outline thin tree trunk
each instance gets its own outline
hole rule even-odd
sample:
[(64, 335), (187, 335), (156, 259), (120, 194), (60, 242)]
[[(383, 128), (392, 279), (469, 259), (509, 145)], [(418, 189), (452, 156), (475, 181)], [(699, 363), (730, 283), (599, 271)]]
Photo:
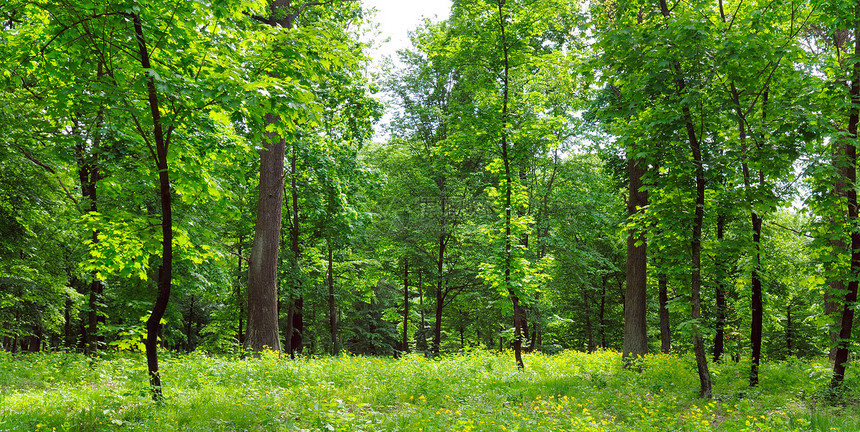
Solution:
[[(844, 277), (844, 271), (840, 272), (838, 260), (834, 260), (828, 269), (829, 278), (828, 283), (829, 288), (824, 295), (824, 313), (832, 319), (829, 333), (831, 341), (829, 356), (831, 363), (835, 362), (841, 322), (840, 295), (834, 294), (848, 292)], [(836, 174), (836, 179), (833, 186), (833, 195), (848, 200), (848, 187), (847, 180), (849, 176), (848, 171), (852, 169), (845, 160), (847, 152), (847, 144), (844, 140), (834, 139), (832, 146), (832, 164)], [(849, 253), (846, 242), (842, 237), (830, 240), (833, 256), (839, 256)], [(845, 213), (841, 212), (840, 217), (831, 217), (831, 223), (840, 225), (837, 232), (840, 232), (845, 223)]]
[[(601, 288), (601, 293), (598, 318), (598, 323), (600, 330), (600, 346), (604, 349), (608, 348), (606, 337), (606, 319), (605, 317), (607, 293), (606, 288), (606, 283)], [(608, 283), (608, 278), (606, 279), (607, 283)]]
[(404, 260), (404, 301), (403, 324), (402, 347), (402, 352), (407, 353), (409, 352), (408, 329), (409, 298), (409, 265), (408, 260)]
[[(446, 249), (446, 235), (444, 225), (438, 239), (437, 272), (436, 303), (435, 314), (435, 321), (433, 343), (432, 351), (436, 355), (440, 354), (441, 336), (441, 330), (444, 302), (444, 264)], [(441, 205), (442, 214), (445, 214), (446, 201), (443, 194)]]
[[(696, 323), (693, 338), (693, 345), (700, 382), (700, 398), (712, 398), (712, 383), (705, 352), (701, 324), (701, 285), (702, 281), (701, 270), (701, 247), (705, 200), (705, 175), (701, 149), (689, 107), (682, 103), (681, 109), (694, 166), (696, 189), (696, 196), (692, 235), (691, 240), (691, 317)], [(686, 83), (679, 61), (675, 60), (673, 66), (676, 76), (677, 91), (679, 96), (686, 97)], [(665, 0), (660, 0), (661, 13), (665, 18), (669, 18), (670, 12)]]
[(436, 292), (435, 319), (433, 346), (433, 354), (437, 356), (440, 352), (441, 338), (441, 329), (443, 313), (444, 296), (441, 277)]
[[(718, 278), (715, 295), (716, 299), (716, 330), (714, 338), (713, 357), (713, 362), (720, 362), (724, 353), (725, 331), (727, 308), (725, 282), (726, 277), (723, 264), (719, 262), (718, 267)], [(717, 242), (722, 243), (724, 239), (725, 215), (720, 213), (717, 217)]]
[[(759, 385), (758, 372), (760, 363), (763, 323), (763, 309), (762, 286), (760, 275), (761, 268), (760, 263), (760, 250), (762, 218), (754, 208), (754, 200), (751, 190), (751, 178), (746, 155), (748, 150), (746, 144), (746, 119), (740, 104), (739, 94), (734, 82), (731, 82), (731, 92), (738, 120), (738, 134), (744, 154), (744, 158), (742, 162), (742, 170), (747, 202), (750, 208), (750, 216), (753, 233), (753, 267), (751, 273), (751, 330), (750, 337), (752, 352), (752, 359), (748, 385), (753, 386)], [(759, 170), (760, 183), (764, 183), (763, 172)]]
[(419, 280), (417, 290), (419, 294), (419, 312), (420, 316), (419, 329), (416, 339), (416, 349), (421, 352), (426, 352), (427, 348), (426, 333), (426, 327), (424, 306), (423, 297), (423, 272), (420, 267), (418, 272)]
[(292, 212), (290, 228), (291, 253), (291, 271), (297, 274), (292, 275), (295, 284), (291, 298), (295, 295), (296, 297), (291, 306), (292, 318), (292, 332), (287, 334), (291, 336), (290, 348), (290, 354), (292, 358), (297, 353), (301, 353), (303, 346), (304, 327), (303, 314), (303, 300), (302, 287), (300, 274), (300, 252), (299, 237), (300, 233), (299, 212), (299, 202), (297, 180), (298, 175), (297, 166), (297, 148), (293, 144), (290, 160), (290, 172), (291, 208)]
[(243, 237), (239, 236), (237, 247), (237, 266), (238, 264), (236, 287), (236, 299), (239, 311), (238, 315), (237, 332), (237, 339), (240, 346), (244, 346), (245, 337), (244, 328), (245, 304), (245, 299), (242, 294), (242, 280), (241, 276), (243, 271), (242, 268), (242, 253)]
[(786, 315), (786, 325), (785, 334), (787, 355), (790, 356), (793, 354), (793, 339), (792, 316), (792, 305), (793, 299), (790, 300), (787, 306)]
[(506, 30), (506, 16), (503, 10), (505, 0), (499, 0), (497, 3), (499, 16), (500, 32), (502, 41), (503, 57), (504, 64), (502, 77), (503, 81), (502, 96), (502, 121), (501, 146), (502, 160), (504, 164), (505, 218), (505, 248), (504, 253), (505, 257), (504, 280), (513, 307), (514, 321), (514, 339), (513, 343), (515, 358), (518, 369), (524, 369), (524, 363), (522, 357), (522, 329), (523, 319), (519, 296), (511, 286), (512, 246), (512, 194), (513, 182), (510, 161), (507, 125), (509, 117), (508, 106), (509, 101), (510, 73), (509, 47), (507, 43)]
[(659, 311), (661, 338), (661, 352), (667, 354), (671, 353), (671, 335), (669, 313), (667, 306), (668, 300), (668, 282), (666, 273), (661, 273), (658, 277), (658, 283)]
[[(157, 350), (158, 346), (158, 338), (161, 328), (161, 321), (165, 313), (169, 301), (171, 289), (173, 252), (172, 245), (173, 233), (172, 200), (167, 157), (169, 140), (172, 132), (172, 126), (165, 132), (162, 126), (158, 95), (153, 76), (149, 73), (146, 82), (148, 100), (153, 126), (153, 135), (155, 146), (156, 167), (158, 171), (159, 187), (159, 200), (161, 205), (162, 227), (162, 261), (158, 271), (158, 288), (155, 303), (149, 317), (146, 322), (147, 335), (145, 340), (146, 354), (152, 396), (155, 401), (162, 399), (162, 389), (159, 370)], [(139, 15), (131, 14), (142, 67), (145, 71), (151, 69), (149, 54), (143, 32), (143, 26)]]
[(331, 246), (328, 243), (328, 264), (327, 277), (329, 296), (328, 295), (329, 318), (329, 325), (330, 335), (332, 342), (332, 355), (336, 356), (339, 355), (340, 350), (337, 332), (337, 320), (335, 304), (335, 299), (333, 273), (333, 255)]
[(191, 294), (188, 315), (188, 319), (186, 325), (186, 351), (192, 351), (192, 343), (191, 345), (193, 327), (194, 319), (194, 311), (195, 297)]
[[(850, 90), (851, 106), (849, 116), (848, 133), (852, 140), (848, 142), (846, 155), (849, 167), (848, 188), (848, 221), (851, 226), (851, 256), (850, 275), (857, 275), (860, 270), (860, 232), (855, 225), (858, 218), (858, 200), (856, 186), (857, 160), (857, 150), (855, 141), (858, 136), (858, 121), (860, 121), (860, 59), (860, 14), (860, 2), (854, 6), (854, 38), (855, 42), (853, 59), (852, 82)], [(852, 276), (848, 284), (848, 291), (844, 300), (839, 338), (831, 383), (830, 387), (834, 392), (840, 390), (844, 380), (855, 310), (858, 294), (858, 280)]]
[(584, 315), (585, 321), (585, 329), (587, 337), (587, 352), (590, 353), (594, 351), (594, 343), (593, 326), (591, 318), (591, 314), (590, 297), (588, 294), (588, 288), (582, 288), (585, 311)]

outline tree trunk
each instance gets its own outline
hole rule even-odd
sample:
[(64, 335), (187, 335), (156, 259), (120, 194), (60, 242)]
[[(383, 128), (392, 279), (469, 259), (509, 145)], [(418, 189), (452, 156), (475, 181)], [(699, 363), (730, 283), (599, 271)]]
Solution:
[[(860, 3), (854, 5), (854, 39), (855, 43), (853, 60), (852, 81), (850, 91), (851, 106), (849, 116), (848, 133), (852, 140), (848, 142), (846, 155), (849, 168), (848, 187), (848, 221), (851, 228), (850, 240), (851, 246), (851, 256), (850, 275), (857, 275), (860, 270), (860, 232), (855, 225), (858, 218), (858, 200), (856, 186), (857, 162), (857, 150), (855, 141), (858, 136), (858, 121), (860, 121)], [(840, 331), (830, 388), (835, 392), (841, 390), (848, 358), (854, 315), (858, 294), (858, 280), (854, 276), (848, 282), (848, 291), (844, 299)]]
[(442, 288), (443, 282), (440, 277), (436, 293), (435, 320), (433, 344), (433, 348), (432, 350), (434, 355), (438, 355), (440, 353), (441, 337), (441, 329), (443, 312), (444, 296)]
[[(276, 351), (281, 351), (278, 320), (279, 312), (277, 274), (282, 218), (284, 179), (284, 162), (286, 143), (284, 138), (273, 132), (267, 132), (263, 141), (263, 150), (261, 154), (260, 179), (254, 240), (249, 263), (248, 300), (248, 322), (245, 347), (257, 354), (266, 347)], [(271, 17), (265, 21), (270, 25), (289, 29), (293, 27), (293, 20), (297, 17), (290, 12), (291, 0), (271, 0)], [(269, 112), (266, 116), (266, 123), (271, 126), (282, 120), (279, 116)]]
[[(724, 353), (725, 331), (727, 308), (725, 282), (726, 276), (723, 264), (719, 262), (718, 267), (718, 278), (715, 295), (716, 299), (716, 330), (714, 338), (713, 357), (713, 362), (720, 362)], [(725, 215), (720, 213), (717, 217), (717, 239), (718, 243), (722, 243), (724, 239)]]
[(427, 352), (426, 329), (425, 315), (423, 297), (423, 273), (420, 267), (418, 275), (419, 278), (417, 290), (419, 294), (419, 312), (420, 316), (419, 329), (416, 338), (416, 350), (420, 352)]
[[(712, 398), (712, 384), (705, 351), (701, 325), (701, 296), (700, 292), (702, 280), (701, 273), (701, 247), (705, 200), (705, 175), (701, 149), (689, 107), (682, 103), (681, 111), (690, 148), (695, 175), (696, 196), (691, 243), (691, 317), (695, 322), (693, 345), (700, 382), (700, 398)], [(675, 60), (673, 66), (676, 76), (677, 93), (682, 98), (686, 96), (686, 82), (679, 61)], [(669, 18), (670, 12), (665, 0), (660, 0), (661, 13), (665, 18)]]
[(591, 318), (591, 314), (590, 297), (588, 293), (588, 288), (582, 288), (583, 295), (583, 299), (585, 310), (584, 316), (585, 320), (585, 328), (587, 339), (587, 343), (586, 347), (588, 354), (594, 351), (595, 344), (594, 341), (593, 326)]
[(332, 344), (332, 355), (335, 356), (339, 355), (340, 348), (339, 345), (337, 331), (337, 322), (333, 275), (333, 255), (331, 247), (329, 243), (328, 248), (328, 262), (327, 279), (328, 287), (329, 327)]
[(297, 353), (301, 353), (303, 346), (304, 327), (303, 314), (303, 299), (301, 278), (299, 237), (300, 233), (299, 212), (299, 202), (297, 180), (298, 175), (297, 166), (297, 148), (293, 144), (290, 159), (290, 183), (291, 199), (290, 238), (291, 262), (290, 271), (294, 273), (292, 278), (295, 282), (290, 298), (295, 298), (291, 305), (292, 319), (292, 332), (287, 335), (291, 338), (289, 352), (292, 358)]
[(760, 276), (760, 249), (762, 218), (753, 212), (751, 216), (753, 226), (754, 260), (755, 261), (751, 275), (752, 287), (751, 310), (752, 314), (751, 319), (751, 330), (750, 339), (752, 351), (752, 358), (749, 382), (750, 387), (758, 385), (758, 371), (760, 363), (763, 327), (763, 305), (762, 284)]
[[(157, 401), (163, 399), (157, 355), (158, 338), (161, 328), (161, 321), (164, 315), (169, 301), (171, 289), (173, 252), (172, 246), (173, 230), (171, 191), (167, 155), (172, 126), (165, 132), (162, 127), (158, 96), (153, 76), (149, 73), (146, 82), (148, 100), (153, 126), (153, 136), (155, 143), (155, 162), (158, 173), (159, 187), (159, 200), (161, 205), (162, 251), (162, 261), (158, 271), (158, 286), (156, 300), (150, 315), (146, 322), (147, 335), (145, 341), (146, 354), (150, 384), (153, 399)], [(143, 32), (143, 26), (139, 15), (132, 14), (134, 29), (139, 52), (141, 65), (144, 70), (151, 69), (149, 54)]]
[(786, 316), (786, 325), (785, 334), (787, 355), (791, 356), (793, 352), (793, 339), (792, 316), (792, 305), (793, 299), (791, 299), (787, 305)]
[[(98, 335), (98, 324), (104, 320), (100, 319), (99, 308), (104, 286), (102, 281), (98, 279), (96, 271), (92, 271), (90, 275), (91, 279), (89, 286), (89, 293), (87, 321), (88, 325), (84, 334), (85, 342), (85, 352), (91, 354), (97, 351), (100, 337)], [(97, 183), (99, 179), (98, 169), (85, 162), (78, 168), (82, 183), (81, 185), (83, 197), (90, 203), (89, 212), (98, 212), (97, 199)], [(91, 242), (95, 246), (99, 241), (98, 231), (93, 231), (91, 238)], [(81, 161), (83, 162), (83, 152), (81, 152)]]
[[(750, 337), (752, 352), (752, 359), (749, 380), (749, 386), (758, 386), (758, 372), (760, 361), (762, 340), (763, 310), (762, 285), (760, 275), (761, 270), (760, 259), (760, 250), (762, 218), (754, 208), (754, 199), (752, 195), (750, 171), (748, 166), (746, 154), (748, 150), (746, 144), (746, 118), (740, 103), (739, 93), (734, 82), (731, 82), (731, 93), (738, 118), (738, 133), (744, 155), (742, 163), (742, 171), (747, 203), (750, 208), (750, 216), (753, 233), (753, 267), (751, 273), (751, 330)], [(759, 177), (760, 187), (764, 182), (764, 172), (759, 169)]]
[(242, 280), (241, 276), (243, 271), (242, 268), (242, 252), (243, 238), (241, 235), (238, 240), (237, 249), (237, 265), (238, 265), (236, 285), (236, 298), (238, 309), (239, 309), (237, 327), (237, 340), (240, 346), (244, 346), (245, 338), (244, 327), (245, 305), (245, 299), (242, 294)]
[[(267, 348), (276, 351), (281, 351), (278, 321), (278, 293), (277, 278), (279, 245), (281, 232), (284, 177), (284, 159), (286, 148), (285, 140), (274, 133), (266, 133), (266, 137), (261, 155), (259, 192), (254, 238), (249, 265), (247, 297), (248, 313), (245, 348), (257, 354)], [(278, 116), (271, 114), (266, 114), (267, 124), (275, 124), (280, 120)]]
[[(440, 354), (441, 336), (441, 330), (444, 302), (444, 264), (446, 249), (446, 235), (444, 225), (438, 239), (437, 270), (436, 304), (435, 313), (435, 321), (433, 343), (432, 352), (436, 355)], [(441, 202), (442, 215), (444, 215), (446, 203), (443, 195)]]
[[(835, 362), (840, 330), (841, 319), (840, 298), (843, 294), (835, 294), (847, 292), (844, 271), (838, 267), (838, 259), (834, 259), (827, 270), (828, 275), (828, 288), (824, 295), (824, 313), (832, 319), (829, 333), (831, 341), (829, 356), (831, 363)], [(845, 159), (847, 152), (847, 144), (844, 140), (834, 139), (832, 146), (832, 164), (836, 174), (836, 179), (833, 186), (833, 195), (848, 200), (848, 187), (847, 180), (849, 176), (848, 171), (852, 169)], [(845, 239), (841, 238), (830, 239), (831, 250), (834, 257), (849, 253)], [(831, 223), (840, 226), (835, 230), (840, 233), (845, 223), (845, 213), (841, 212), (838, 217), (831, 217)]]
[[(624, 310), (624, 320), (623, 357), (625, 361), (648, 354), (646, 316), (647, 284), (647, 252), (644, 230), (630, 229), (627, 236), (626, 283)], [(642, 178), (645, 173), (644, 162), (636, 159), (631, 150), (628, 154), (629, 196), (627, 207), (628, 216), (632, 218), (640, 212), (643, 207), (647, 206), (648, 199), (647, 191), (641, 190), (643, 186)]]
[(408, 329), (409, 298), (409, 265), (408, 260), (404, 260), (404, 301), (403, 324), (402, 347), (402, 352), (407, 353), (409, 352)]
[(186, 324), (186, 351), (190, 352), (193, 348), (192, 347), (192, 335), (194, 319), (194, 309), (195, 299), (193, 295), (190, 297), (190, 301), (188, 313), (188, 318)]
[[(598, 320), (599, 318), (600, 334), (601, 341), (600, 344), (601, 348), (605, 349), (608, 348), (606, 337), (606, 327), (607, 327), (605, 315), (607, 294), (606, 286), (608, 283), (608, 278), (606, 279), (607, 284), (604, 284), (601, 289), (601, 295), (600, 302)], [(623, 283), (619, 277), (618, 279), (620, 288)]]
[(669, 314), (667, 306), (668, 300), (668, 282), (666, 273), (661, 273), (658, 277), (659, 315), (660, 321), (661, 343), (661, 352), (667, 354), (671, 353), (671, 336)]
[(509, 49), (506, 36), (506, 15), (503, 10), (505, 0), (499, 0), (497, 3), (499, 16), (500, 32), (502, 40), (503, 62), (504, 60), (502, 79), (501, 144), (501, 153), (504, 166), (505, 215), (504, 219), (505, 229), (505, 255), (504, 282), (513, 306), (514, 322), (514, 339), (513, 344), (516, 364), (519, 370), (525, 369), (522, 357), (522, 328), (523, 318), (519, 298), (511, 284), (512, 250), (512, 198), (513, 176), (510, 163), (509, 146), (507, 128), (507, 124), (509, 120), (509, 113), (508, 109), (510, 85), (510, 68)]

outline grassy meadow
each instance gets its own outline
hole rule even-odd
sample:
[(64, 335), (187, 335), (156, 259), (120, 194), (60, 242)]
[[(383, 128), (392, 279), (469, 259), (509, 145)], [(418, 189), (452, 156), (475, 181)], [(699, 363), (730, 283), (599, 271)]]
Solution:
[[(156, 404), (149, 399), (144, 359), (140, 354), (108, 353), (93, 357), (67, 353), (11, 354), (0, 351), (0, 431), (440, 431), (860, 431), (860, 408), (850, 394), (841, 405), (829, 406), (821, 399), (830, 377), (827, 361), (793, 360), (762, 365), (760, 388), (747, 388), (748, 363), (713, 364), (715, 398), (709, 401), (697, 398), (698, 385), (693, 357), (653, 355), (643, 359), (641, 373), (622, 369), (619, 352), (604, 351), (591, 354), (567, 351), (556, 355), (531, 354), (525, 357), (526, 371), (516, 371), (512, 355), (479, 351), (432, 360), (413, 354), (400, 359), (349, 356), (287, 360), (272, 354), (245, 360), (201, 354), (164, 354), (161, 362), (166, 400)], [(860, 389), (856, 363), (850, 366), (847, 384)]]

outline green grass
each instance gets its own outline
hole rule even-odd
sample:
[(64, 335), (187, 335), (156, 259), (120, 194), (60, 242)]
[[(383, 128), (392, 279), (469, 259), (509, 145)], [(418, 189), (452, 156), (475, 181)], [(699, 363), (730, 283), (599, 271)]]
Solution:
[[(113, 430), (144, 431), (236, 431), (770, 431), (860, 431), (857, 401), (848, 396), (843, 405), (834, 407), (822, 402), (829, 378), (827, 362), (796, 360), (762, 365), (760, 387), (747, 388), (747, 363), (712, 365), (715, 389), (714, 400), (697, 399), (698, 385), (693, 358), (661, 355), (647, 356), (641, 373), (623, 370), (618, 352), (566, 352), (556, 355), (527, 354), (525, 372), (516, 371), (512, 355), (478, 352), (432, 360), (413, 355), (398, 359), (345, 356), (334, 358), (287, 360), (270, 354), (258, 359), (240, 360), (201, 354), (163, 355), (162, 367), (165, 401), (155, 404), (148, 397), (144, 359), (139, 355), (106, 352), (102, 358), (65, 353), (14, 355), (0, 351), (0, 431), (90, 431)], [(852, 364), (847, 379), (850, 386), (859, 387), (856, 370), (860, 364)]]

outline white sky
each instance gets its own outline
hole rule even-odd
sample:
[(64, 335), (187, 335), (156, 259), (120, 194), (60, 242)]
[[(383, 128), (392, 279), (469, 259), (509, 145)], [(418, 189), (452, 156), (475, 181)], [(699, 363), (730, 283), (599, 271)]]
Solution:
[[(448, 0), (363, 0), (363, 4), (369, 9), (374, 7), (376, 11), (373, 21), (379, 24), (378, 30), (379, 34), (373, 47), (370, 52), (374, 64), (372, 68), (378, 71), (385, 56), (391, 58), (396, 68), (400, 63), (396, 55), (396, 51), (410, 47), (408, 32), (418, 27), (424, 18), (431, 18), (435, 23), (448, 18), (452, 1)], [(391, 106), (388, 106), (385, 114), (375, 128), (375, 141), (384, 141), (387, 135), (383, 129), (385, 124), (391, 120)], [(386, 99), (384, 95), (378, 94), (382, 99)]]
[[(363, 0), (364, 5), (368, 8), (376, 8), (377, 10), (374, 21), (379, 23), (380, 39), (381, 44), (376, 52), (372, 54), (377, 60), (386, 55), (396, 60), (396, 51), (410, 46), (408, 32), (415, 29), (425, 17), (437, 22), (448, 18), (452, 0)], [(389, 43), (381, 42), (390, 37)]]

